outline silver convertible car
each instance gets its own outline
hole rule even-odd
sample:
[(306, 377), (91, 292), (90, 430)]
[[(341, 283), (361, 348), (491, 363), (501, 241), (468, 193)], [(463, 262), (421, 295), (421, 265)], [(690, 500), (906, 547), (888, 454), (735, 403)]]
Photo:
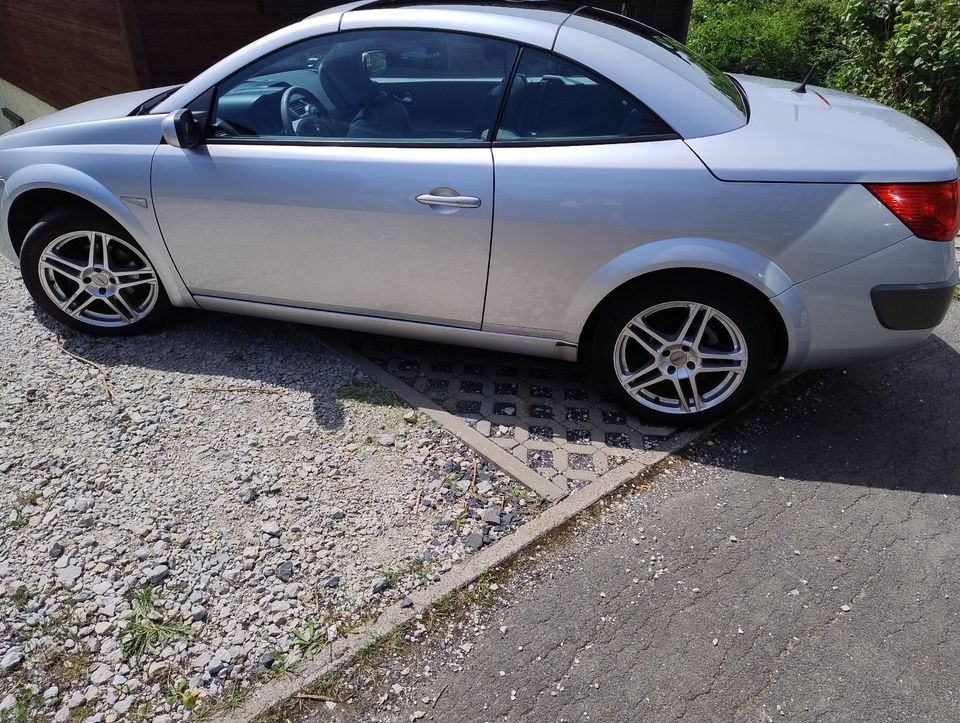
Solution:
[(958, 277), (952, 241), (960, 224), (957, 158), (929, 128), (885, 106), (828, 89), (719, 72), (673, 40), (640, 23), (603, 10), (546, 3), (435, 4), (373, 1), (335, 7), (252, 43), (181, 87), (142, 91), (90, 102), (41, 118), (0, 138), (0, 250), (18, 265), (36, 303), (58, 321), (93, 334), (128, 334), (152, 328), (174, 307), (194, 307), (589, 362), (599, 380), (638, 415), (658, 423), (693, 424), (716, 418), (745, 403), (771, 369), (797, 370), (879, 358), (918, 343), (943, 319)]

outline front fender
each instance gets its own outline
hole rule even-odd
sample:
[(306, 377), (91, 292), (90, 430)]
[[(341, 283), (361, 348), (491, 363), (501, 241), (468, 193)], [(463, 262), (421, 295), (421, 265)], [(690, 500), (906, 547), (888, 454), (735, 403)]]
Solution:
[(809, 319), (799, 295), (791, 291), (795, 282), (774, 262), (753, 250), (725, 241), (702, 238), (676, 238), (656, 241), (633, 248), (612, 259), (593, 273), (576, 293), (565, 314), (564, 332), (578, 340), (591, 313), (607, 296), (624, 284), (652, 272), (675, 269), (701, 269), (725, 274), (749, 284), (768, 298), (783, 320), (788, 334), (788, 350), (787, 365), (795, 356), (805, 354), (809, 335)]
[(32, 190), (59, 190), (76, 196), (90, 203), (108, 214), (128, 232), (146, 252), (173, 304), (195, 307), (195, 303), (183, 283), (156, 228), (154, 212), (150, 207), (149, 188), (145, 196), (137, 196), (138, 200), (146, 203), (146, 207), (124, 201), (97, 179), (76, 168), (50, 163), (37, 163), (17, 170), (7, 179), (0, 200), (0, 221), (3, 225), (5, 253), (18, 263), (16, 255), (7, 233), (9, 214), (17, 198)]

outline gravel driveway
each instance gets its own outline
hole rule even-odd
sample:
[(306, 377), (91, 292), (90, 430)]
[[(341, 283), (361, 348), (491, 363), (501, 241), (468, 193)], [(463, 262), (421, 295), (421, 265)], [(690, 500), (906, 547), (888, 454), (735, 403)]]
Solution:
[(0, 496), (4, 518), (0, 536), (0, 712), (0, 718), (61, 721), (180, 720), (195, 709), (228, 708), (251, 684), (289, 670), (302, 658), (317, 655), (383, 608), (440, 575), (470, 552), (508, 533), (534, 515), (540, 504), (530, 493), (477, 458), (462, 443), (379, 388), (297, 326), (185, 311), (165, 331), (145, 338), (96, 340), (59, 329), (38, 316), (13, 266), (0, 265)]

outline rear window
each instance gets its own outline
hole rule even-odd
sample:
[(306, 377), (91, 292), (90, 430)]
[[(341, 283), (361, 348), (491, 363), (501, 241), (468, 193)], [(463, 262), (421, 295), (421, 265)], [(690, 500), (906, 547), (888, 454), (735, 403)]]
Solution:
[(595, 21), (603, 25), (592, 25), (590, 31), (651, 58), (713, 97), (720, 103), (737, 112), (747, 121), (747, 107), (743, 96), (735, 82), (719, 69), (677, 41), (659, 31), (631, 18), (597, 8), (583, 8), (576, 12), (575, 17)]

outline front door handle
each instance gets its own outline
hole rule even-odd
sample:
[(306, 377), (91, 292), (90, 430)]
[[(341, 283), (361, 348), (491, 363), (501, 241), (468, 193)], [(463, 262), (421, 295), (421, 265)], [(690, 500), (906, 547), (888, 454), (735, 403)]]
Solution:
[(429, 193), (421, 194), (416, 197), (416, 201), (421, 204), (433, 207), (474, 208), (480, 207), (482, 201), (477, 197), (460, 195), (450, 189), (442, 188), (444, 189), (434, 189)]

